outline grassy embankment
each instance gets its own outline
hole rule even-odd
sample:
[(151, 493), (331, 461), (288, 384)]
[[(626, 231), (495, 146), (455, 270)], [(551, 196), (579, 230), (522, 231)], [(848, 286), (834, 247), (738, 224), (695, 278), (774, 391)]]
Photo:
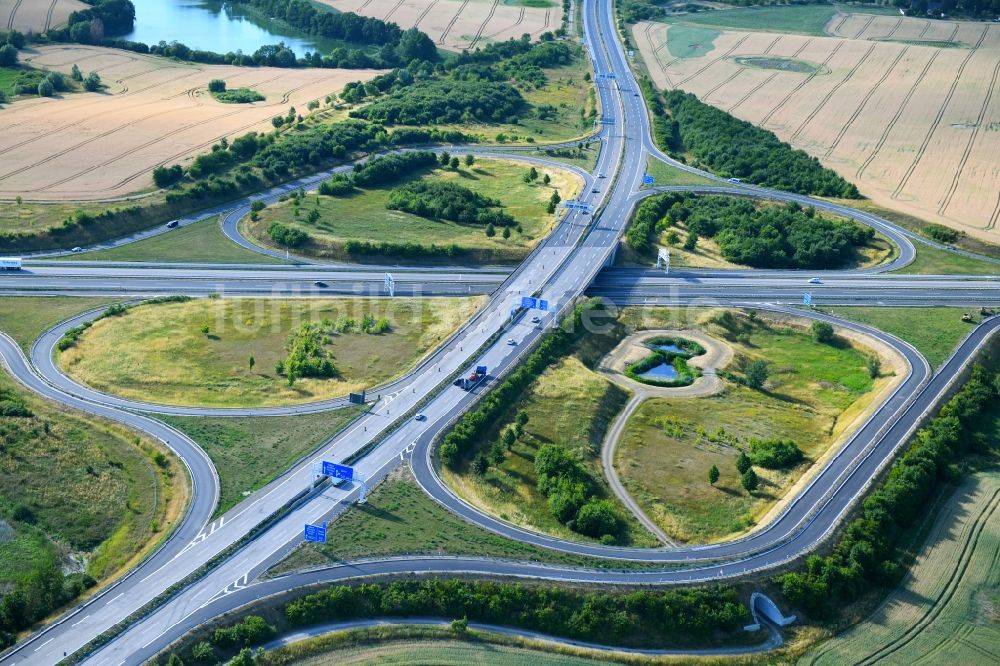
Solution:
[[(546, 496), (537, 488), (538, 476), (535, 467), (535, 456), (545, 444), (559, 444), (570, 450), (586, 469), (599, 498), (613, 498), (605, 483), (599, 458), (600, 447), (607, 429), (629, 398), (626, 391), (591, 369), (597, 362), (620, 338), (621, 330), (612, 335), (586, 335), (577, 345), (574, 353), (555, 362), (492, 425), (472, 450), (465, 452), (456, 471), (442, 466), (443, 477), (456, 492), (468, 501), (503, 519), (536, 530), (574, 540), (587, 540), (558, 520), (550, 510)], [(502, 462), (490, 465), (485, 474), (476, 475), (472, 464), (478, 454), (487, 452), (498, 439), (502, 430), (514, 421), (517, 414), (523, 411), (528, 418), (523, 435), (517, 438)], [(625, 542), (638, 546), (651, 546), (657, 543), (623, 508), (618, 513), (626, 521)]]
[(90, 310), (107, 306), (118, 301), (109, 299), (79, 297), (0, 297), (0, 330), (11, 336), (20, 346), (27, 353), (35, 339), (50, 327), (73, 316)]
[(611, 663), (583, 650), (554, 649), (552, 645), (472, 629), (458, 634), (447, 627), (412, 626), (385, 626), (338, 632), (303, 641), (268, 653), (261, 658), (262, 666), (295, 663), (299, 666), (318, 666), (332, 663), (345, 664), (390, 664), (394, 666), (414, 666), (428, 664), (443, 666), (465, 666), (469, 664), (489, 664), (499, 666), (519, 666), (525, 664), (544, 666), (597, 666)]
[(217, 216), (146, 239), (115, 248), (73, 255), (66, 259), (85, 261), (132, 262), (149, 262), (162, 263), (177, 262), (285, 264), (285, 261), (243, 248), (229, 240), (222, 231)]
[(339, 432), (361, 412), (361, 407), (347, 407), (322, 413), (275, 417), (214, 418), (154, 415), (159, 419), (184, 432), (200, 445), (213, 461), (220, 478), (220, 500), (216, 515), (224, 513), (250, 493), (259, 489)]
[[(950, 307), (921, 308), (917, 307), (888, 307), (884, 308), (862, 307), (826, 307), (822, 310), (843, 318), (869, 325), (898, 337), (914, 346), (923, 354), (933, 368), (940, 366), (957, 346), (973, 329), (974, 324), (961, 321), (962, 314), (970, 310)], [(972, 310), (977, 324), (980, 318), (977, 311)]]
[[(380, 187), (358, 190), (357, 194), (345, 197), (307, 195), (297, 207), (292, 199), (264, 209), (255, 223), (248, 218), (241, 223), (246, 234), (262, 245), (277, 248), (266, 233), (269, 224), (279, 222), (307, 233), (312, 240), (297, 253), (340, 259), (347, 258), (343, 243), (350, 240), (444, 246), (455, 244), (473, 256), (483, 260), (518, 262), (552, 229), (557, 215), (547, 213), (546, 208), (553, 191), (558, 191), (563, 200), (573, 198), (580, 188), (579, 180), (571, 173), (558, 169), (539, 169), (539, 179), (530, 183), (523, 182), (529, 166), (503, 160), (477, 159), (470, 168), (463, 164), (457, 170), (431, 169)], [(499, 228), (493, 238), (486, 237), (484, 225), (429, 219), (401, 211), (386, 209), (386, 201), (394, 188), (417, 179), (457, 183), (485, 196), (502, 201), (504, 212), (513, 216), (522, 227), (522, 233), (513, 229), (510, 238), (504, 239)], [(307, 217), (314, 209), (321, 215), (315, 224), (309, 223)], [(551, 177), (550, 186), (542, 183), (544, 173)], [(442, 250), (441, 259), (447, 259)]]
[(0, 584), (13, 583), (37, 568), (54, 565), (72, 571), (84, 571), (99, 582), (120, 573), (168, 534), (186, 504), (188, 483), (183, 464), (159, 446), (116, 425), (58, 406), (20, 388), (6, 372), (0, 372), (0, 405), (24, 404), (30, 416), (0, 416), (4, 461), (0, 475), (0, 525), (5, 533), (0, 542)]
[[(97, 389), (135, 399), (176, 404), (225, 407), (294, 404), (328, 398), (382, 383), (402, 373), (470, 317), (482, 299), (416, 299), (406, 302), (359, 298), (312, 300), (212, 299), (134, 307), (122, 316), (103, 318), (82, 334), (76, 344), (60, 354), (57, 361), (71, 376)], [(337, 374), (329, 378), (300, 378), (289, 387), (286, 377), (276, 372), (276, 364), (287, 356), (288, 337), (305, 322), (337, 321), (341, 316), (359, 321), (365, 314), (389, 319), (390, 331), (380, 334), (357, 332), (330, 334), (322, 346), (332, 355)]]
[[(670, 535), (681, 540), (697, 542), (715, 541), (742, 532), (756, 523), (795, 484), (845, 431), (870, 408), (882, 389), (894, 380), (890, 377), (870, 378), (864, 360), (871, 352), (838, 337), (832, 345), (815, 342), (807, 330), (738, 315), (734, 326), (725, 327), (701, 314), (697, 320), (708, 332), (727, 340), (737, 354), (728, 370), (738, 373), (749, 361), (761, 359), (769, 364), (769, 379), (763, 390), (754, 390), (727, 380), (722, 392), (712, 396), (691, 398), (652, 398), (641, 405), (627, 424), (614, 463), (624, 484), (646, 513)], [(743, 489), (736, 465), (739, 450), (750, 438), (763, 439), (793, 439), (806, 458), (803, 462), (780, 471), (754, 466), (761, 486), (752, 494)], [(626, 311), (624, 319), (643, 316), (642, 325), (647, 328), (677, 326), (676, 312), (662, 310), (650, 312)], [(717, 484), (709, 484), (707, 472), (715, 464), (721, 473)]]
[(369, 496), (365, 505), (355, 505), (338, 518), (334, 528), (338, 534), (352, 534), (350, 539), (331, 540), (324, 544), (305, 544), (271, 570), (271, 574), (279, 574), (359, 559), (408, 555), (456, 555), (488, 557), (596, 568), (624, 569), (653, 568), (640, 564), (595, 559), (552, 551), (505, 538), (465, 522), (430, 499), (419, 487), (407, 469), (401, 469), (374, 490)]

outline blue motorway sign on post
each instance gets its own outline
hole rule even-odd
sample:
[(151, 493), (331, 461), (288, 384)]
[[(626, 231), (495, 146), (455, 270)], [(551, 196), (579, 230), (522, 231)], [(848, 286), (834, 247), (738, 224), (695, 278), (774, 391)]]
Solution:
[(543, 311), (547, 311), (549, 308), (549, 304), (547, 300), (532, 297), (522, 296), (521, 303), (521, 307), (525, 309), (537, 309)]
[(803, 295), (803, 305), (811, 305), (812, 303), (812, 296), (811, 292), (805, 292)]
[(326, 476), (339, 479), (354, 480), (354, 468), (352, 467), (329, 462), (324, 460), (322, 463), (321, 473)]
[(646, 185), (650, 185), (654, 184), (654, 177), (648, 174), (643, 176), (643, 184)]
[(314, 525), (306, 524), (304, 527), (304, 539), (307, 541), (311, 541), (321, 543), (326, 543), (326, 531), (327, 523), (324, 522), (322, 525)]

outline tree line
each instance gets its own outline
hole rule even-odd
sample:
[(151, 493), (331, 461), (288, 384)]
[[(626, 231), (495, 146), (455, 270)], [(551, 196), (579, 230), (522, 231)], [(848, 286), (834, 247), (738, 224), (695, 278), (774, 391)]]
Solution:
[(772, 133), (699, 101), (695, 95), (678, 90), (659, 93), (645, 77), (640, 83), (654, 119), (654, 135), (660, 147), (682, 162), (688, 153), (713, 172), (724, 177), (734, 177), (755, 184), (790, 192), (857, 199), (861, 197), (856, 187), (846, 181), (833, 171), (822, 166), (818, 160), (782, 141)]
[(997, 444), (978, 429), (993, 416), (1000, 393), (1000, 373), (992, 373), (977, 364), (968, 381), (941, 409), (937, 416), (915, 435), (909, 448), (891, 467), (886, 479), (863, 503), (860, 516), (847, 524), (844, 534), (828, 556), (812, 555), (801, 570), (780, 576), (777, 580), (787, 600), (817, 617), (830, 616), (839, 605), (854, 602), (874, 587), (890, 586), (898, 583), (903, 573), (900, 563), (907, 557), (908, 531), (925, 518), (927, 508), (942, 485), (953, 482), (972, 456), (992, 455)]
[(747, 198), (724, 196), (701, 196), (691, 193), (670, 193), (649, 198), (640, 205), (625, 238), (629, 247), (641, 254), (650, 254), (659, 234), (675, 225), (683, 224), (689, 233), (685, 249), (694, 249), (699, 238), (712, 238), (726, 259), (735, 263), (761, 268), (829, 269), (848, 265), (856, 255), (856, 249), (874, 240), (874, 230), (850, 220), (841, 220), (819, 214), (812, 207), (804, 208), (794, 202), (784, 205), (760, 205)]

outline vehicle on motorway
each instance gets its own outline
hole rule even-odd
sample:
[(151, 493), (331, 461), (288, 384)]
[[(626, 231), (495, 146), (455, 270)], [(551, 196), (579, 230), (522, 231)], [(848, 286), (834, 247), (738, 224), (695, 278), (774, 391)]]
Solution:
[(598, 178), (602, 179), (606, 178), (605, 174), (604, 173), (600, 173), (598, 176)]
[(178, 220), (173, 220), (169, 222), (166, 225), (167, 228), (176, 228), (179, 224)]
[(414, 420), (420, 422), (426, 421), (427, 419), (426, 415), (422, 413), (419, 413), (415, 415)]
[(314, 281), (313, 285), (317, 287), (324, 288), (328, 286), (326, 282), (320, 281)]
[(530, 321), (534, 324), (540, 323), (541, 319), (537, 316), (533, 316)]
[(508, 338), (506, 344), (509, 346), (516, 346), (516, 341), (512, 338)]
[(19, 257), (0, 257), (0, 270), (13, 270), (17, 271), (22, 269), (22, 259)]
[(821, 278), (817, 277), (814, 277), (808, 280), (809, 284), (821, 284), (822, 282)]
[(487, 366), (483, 365), (478, 365), (475, 370), (466, 377), (460, 378), (454, 384), (468, 391), (472, 389), (486, 378), (487, 372)]
[(597, 192), (598, 194), (599, 190), (595, 188), (594, 187), (591, 192), (596, 194)]
[(742, 183), (741, 179), (733, 177), (734, 178), (729, 178), (728, 177), (727, 182), (738, 184)]
[(82, 252), (82, 247), (78, 246), (71, 248), (71, 252), (76, 253)]

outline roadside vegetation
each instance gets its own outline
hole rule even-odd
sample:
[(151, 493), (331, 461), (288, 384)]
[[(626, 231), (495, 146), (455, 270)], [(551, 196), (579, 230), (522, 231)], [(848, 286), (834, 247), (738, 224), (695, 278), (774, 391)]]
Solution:
[(314, 414), (299, 414), (292, 416), (248, 417), (235, 418), (219, 417), (193, 417), (157, 414), (152, 416), (169, 424), (192, 438), (210, 457), (219, 475), (220, 485), (220, 499), (215, 515), (223, 514), (253, 492), (261, 488), (338, 433), (360, 414), (362, 407), (352, 406)]
[(603, 310), (598, 302), (589, 301), (578, 308), (571, 321), (548, 336), (527, 360), (446, 435), (439, 450), (445, 480), (465, 499), (504, 519), (533, 529), (573, 539), (588, 538), (610, 543), (650, 546), (656, 543), (612, 497), (601, 471), (599, 453), (606, 430), (629, 397), (626, 391), (591, 369), (623, 335), (617, 327), (612, 334), (588, 335), (580, 319), (588, 309)]
[(854, 199), (860, 198), (857, 188), (834, 172), (822, 166), (818, 160), (780, 140), (772, 132), (759, 128), (700, 101), (693, 95), (679, 90), (657, 91), (647, 77), (642, 77), (639, 82), (653, 118), (653, 135), (659, 147), (678, 160), (713, 172), (722, 177), (734, 177), (753, 184), (800, 193)]
[[(474, 313), (482, 299), (415, 299), (407, 302), (360, 298), (316, 299), (180, 299), (143, 305), (112, 313), (61, 341), (58, 363), (71, 376), (94, 388), (133, 399), (173, 404), (226, 407), (295, 404), (339, 396), (384, 382), (403, 373)], [(331, 374), (309, 373), (304, 367), (315, 360), (330, 360)], [(384, 331), (372, 328), (381, 318), (388, 322)]]
[[(646, 513), (673, 539), (701, 543), (715, 541), (746, 531), (765, 515), (837, 440), (844, 435), (894, 381), (882, 367), (873, 352), (820, 326), (813, 330), (798, 323), (726, 310), (700, 314), (695, 325), (732, 345), (735, 355), (731, 365), (717, 374), (726, 380), (722, 392), (702, 397), (655, 397), (644, 402), (627, 423), (616, 453), (615, 466), (623, 483)], [(664, 310), (647, 313), (627, 309), (622, 318), (627, 324), (635, 317), (646, 317), (639, 326), (664, 326), (678, 314)]]
[[(938, 368), (981, 319), (978, 309), (950, 307), (845, 307), (822, 308), (827, 312), (846, 319), (869, 325), (896, 336), (912, 345), (925, 356), (932, 368)], [(962, 321), (965, 313), (973, 314), (973, 322)]]
[[(916, 435), (909, 447), (892, 465), (885, 479), (867, 498), (853, 520), (844, 526), (840, 540), (828, 554), (810, 556), (804, 568), (777, 577), (784, 599), (816, 621), (837, 618), (839, 608), (862, 599), (872, 590), (885, 589), (899, 583), (910, 560), (908, 551), (914, 534), (925, 525), (927, 509), (942, 492), (961, 478), (965, 471), (995, 465), (997, 449), (996, 405), (999, 374), (977, 365), (966, 383)], [(950, 559), (947, 569), (959, 577), (965, 573)], [(988, 603), (989, 596), (980, 598), (982, 603)]]
[(577, 556), (541, 548), (506, 538), (470, 524), (439, 505), (424, 493), (407, 469), (403, 467), (369, 494), (365, 505), (355, 505), (340, 515), (329, 528), (339, 534), (351, 534), (350, 539), (331, 539), (325, 544), (305, 543), (268, 572), (272, 576), (336, 564), (357, 559), (419, 555), (457, 555), (501, 558), (519, 561), (542, 562), (591, 568), (628, 569), (645, 565)]
[(169, 263), (173, 262), (261, 264), (285, 264), (284, 260), (246, 249), (229, 240), (221, 230), (218, 217), (212, 217), (145, 239), (114, 248), (83, 253), (65, 257), (66, 260), (89, 261)]
[(0, 474), (0, 614), (0, 646), (13, 644), (13, 634), (28, 628), (89, 589), (121, 573), (170, 533), (174, 522), (182, 515), (187, 498), (188, 480), (182, 463), (166, 450), (119, 427), (55, 405), (20, 388), (4, 370), (0, 374), (0, 445), (4, 461)]
[(87, 311), (110, 305), (116, 301), (109, 299), (81, 297), (0, 297), (0, 330), (9, 335), (18, 343), (24, 352), (28, 353), (31, 345), (44, 331), (60, 322)]
[[(762, 632), (743, 632), (742, 627), (750, 618), (749, 612), (732, 587), (709, 587), (690, 590), (619, 592), (596, 592), (548, 585), (433, 579), (330, 587), (271, 606), (260, 614), (246, 615), (234, 624), (213, 623), (190, 635), (171, 657), (171, 665), (234, 658), (229, 664), (241, 666), (291, 662), (304, 655), (301, 647), (274, 653), (255, 656), (252, 648), (288, 631), (328, 622), (379, 617), (437, 617), (452, 620), (451, 632), (465, 637), (469, 622), (499, 624), (584, 641), (606, 644), (645, 647), (671, 647), (745, 645), (761, 641)], [(345, 639), (332, 638), (319, 639), (328, 646)], [(387, 629), (381, 627), (375, 634), (384, 638)], [(389, 630), (391, 635), (400, 636), (400, 630)], [(367, 631), (349, 636), (372, 635)]]
[[(552, 197), (572, 198), (580, 187), (579, 179), (567, 171), (532, 167), (503, 160), (473, 158), (471, 164), (466, 156), (442, 154), (439, 160), (433, 153), (408, 153), (407, 164), (372, 177), (371, 168), (355, 171), (353, 176), (340, 176), (321, 184), (318, 194), (295, 195), (252, 216), (243, 223), (249, 235), (263, 245), (279, 248), (291, 244), (297, 253), (335, 259), (367, 260), (400, 257), (451, 261), (468, 260), (513, 262), (521, 260), (548, 233), (556, 221)], [(391, 156), (370, 161), (369, 165), (400, 159)], [(408, 164), (421, 154), (429, 156), (418, 164)]]
[(829, 269), (878, 263), (890, 254), (890, 247), (875, 236), (873, 229), (851, 221), (825, 215), (796, 204), (778, 204), (728, 196), (704, 196), (691, 193), (669, 193), (648, 198), (640, 204), (625, 235), (625, 243), (631, 254), (625, 259), (647, 264), (655, 261), (657, 249), (665, 247), (677, 256), (680, 265), (710, 266), (729, 265), (784, 269)]
[(712, 185), (717, 183), (708, 178), (695, 174), (689, 173), (653, 157), (647, 158), (646, 173), (654, 178), (653, 185), (643, 187), (657, 187), (671, 185)]

